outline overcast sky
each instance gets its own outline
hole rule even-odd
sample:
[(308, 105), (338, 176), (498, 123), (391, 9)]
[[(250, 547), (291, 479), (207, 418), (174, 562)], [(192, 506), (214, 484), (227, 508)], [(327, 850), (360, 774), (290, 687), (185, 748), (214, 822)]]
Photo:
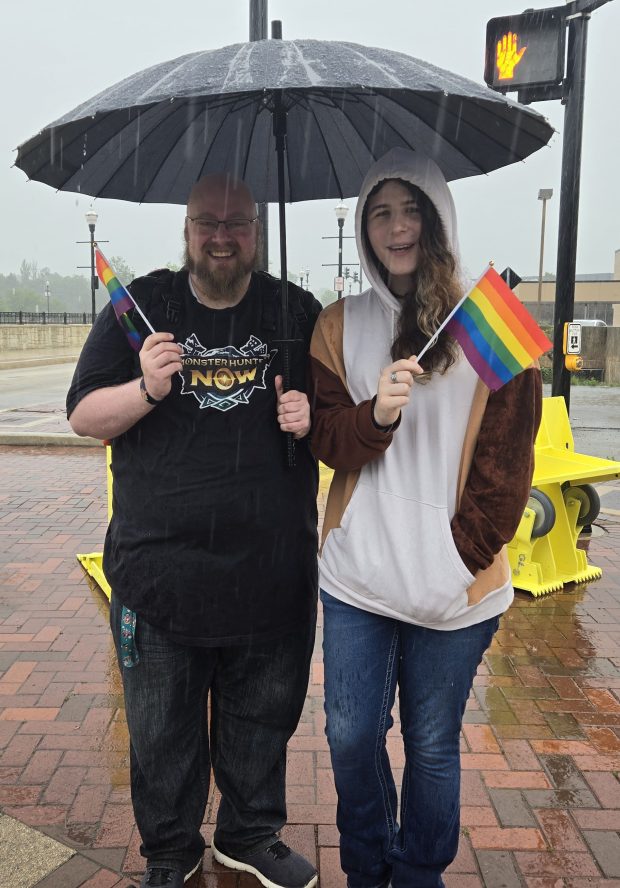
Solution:
[[(23, 258), (66, 275), (89, 262), (88, 246), (75, 244), (90, 237), (84, 217), (93, 200), (28, 181), (22, 171), (12, 167), (16, 146), (81, 102), (136, 71), (183, 54), (245, 41), (249, 31), (249, 0), (178, 0), (173, 4), (158, 4), (141, 0), (108, 0), (103, 5), (74, 0), (33, 0), (3, 6), (3, 47), (0, 61), (5, 114), (0, 137), (0, 189), (2, 212), (0, 274), (18, 270)], [(438, 0), (422, 3), (416, 0), (269, 0), (268, 20), (282, 19), (284, 39), (342, 40), (404, 52), (483, 83), (484, 46), (487, 19), (523, 11), (518, 0)], [(541, 220), (540, 188), (553, 188), (553, 199), (548, 203), (544, 269), (555, 273), (564, 114), (564, 107), (557, 101), (534, 105), (557, 129), (549, 145), (523, 162), (489, 174), (452, 183), (459, 220), (459, 235), (465, 266), (475, 275), (492, 259), (501, 270), (508, 264), (522, 276), (538, 274)], [(612, 272), (614, 251), (620, 248), (620, 67), (618, 63), (620, 0), (612, 0), (591, 16), (589, 26), (577, 265), (577, 273)], [(138, 275), (180, 258), (184, 210), (180, 207), (98, 200), (93, 203), (98, 215), (97, 234), (107, 255), (122, 255)], [(337, 262), (337, 240), (321, 240), (338, 234), (333, 201), (317, 201), (287, 206), (288, 260), (291, 271), (310, 269), (310, 289), (332, 286), (334, 269), (322, 265)], [(272, 206), (270, 248), (273, 272), (279, 269), (276, 211)], [(353, 240), (345, 241), (344, 263), (357, 261)], [(345, 223), (344, 236), (353, 234), (353, 211)]]

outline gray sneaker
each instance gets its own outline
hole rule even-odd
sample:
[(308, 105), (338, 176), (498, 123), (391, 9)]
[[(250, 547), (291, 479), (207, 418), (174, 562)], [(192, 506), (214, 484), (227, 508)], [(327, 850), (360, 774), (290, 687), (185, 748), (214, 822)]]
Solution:
[(187, 872), (181, 871), (164, 866), (159, 866), (155, 863), (147, 867), (146, 871), (140, 883), (140, 888), (184, 888), (186, 882), (201, 868), (202, 862), (202, 855), (196, 865)]
[(317, 873), (315, 869), (305, 858), (293, 851), (281, 841), (277, 840), (267, 848), (244, 856), (232, 856), (219, 851), (212, 841), (211, 845), (214, 859), (219, 863), (232, 869), (249, 872), (255, 876), (265, 888), (311, 888), (317, 884)]

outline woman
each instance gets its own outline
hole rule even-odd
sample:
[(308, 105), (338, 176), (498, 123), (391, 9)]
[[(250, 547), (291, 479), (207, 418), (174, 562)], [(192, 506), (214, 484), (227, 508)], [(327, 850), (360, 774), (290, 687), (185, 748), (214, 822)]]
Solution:
[[(540, 370), (532, 366), (490, 395), (453, 339), (444, 332), (418, 365), (415, 357), (461, 296), (454, 203), (442, 173), (431, 159), (397, 148), (373, 165), (364, 182), (356, 210), (356, 243), (371, 289), (333, 304), (320, 315), (311, 346), (315, 398), (312, 443), (316, 456), (335, 469), (324, 520), (320, 572), (325, 624), (324, 645), (327, 730), (338, 797), (341, 864), (351, 888), (443, 886), (442, 873), (456, 855), (459, 835), (459, 735), (465, 706), (477, 667), (514, 595), (504, 546), (514, 535), (529, 495), (533, 466), (533, 445), (541, 414)], [(385, 747), (397, 686), (406, 759), (398, 826), (396, 790)]]

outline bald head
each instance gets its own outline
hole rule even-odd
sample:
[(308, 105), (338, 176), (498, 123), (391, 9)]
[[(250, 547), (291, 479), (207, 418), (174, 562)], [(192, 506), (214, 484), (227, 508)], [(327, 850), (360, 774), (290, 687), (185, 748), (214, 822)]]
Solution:
[(187, 216), (194, 217), (205, 213), (211, 214), (220, 219), (233, 218), (254, 218), (257, 214), (256, 204), (250, 190), (246, 184), (228, 174), (212, 174), (203, 177), (195, 183), (190, 193), (187, 206)]
[(236, 306), (248, 290), (252, 272), (256, 264), (258, 239), (257, 208), (249, 188), (241, 181), (229, 175), (219, 174), (202, 177), (193, 187), (188, 200), (184, 234), (186, 244), (185, 263), (190, 273), (190, 279), (202, 302), (212, 308)]

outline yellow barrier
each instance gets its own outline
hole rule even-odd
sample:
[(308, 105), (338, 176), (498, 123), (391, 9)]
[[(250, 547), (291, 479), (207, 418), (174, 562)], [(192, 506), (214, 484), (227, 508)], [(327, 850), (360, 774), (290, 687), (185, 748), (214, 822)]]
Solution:
[[(109, 600), (111, 595), (111, 588), (105, 576), (102, 565), (102, 553), (89, 553), (87, 554), (78, 554), (76, 557), (86, 571), (95, 581)], [(112, 514), (112, 482), (111, 459), (111, 447), (107, 444), (106, 449), (107, 479), (107, 508), (108, 522), (111, 518)]]
[(576, 547), (583, 525), (590, 523), (589, 507), (597, 492), (584, 486), (620, 477), (620, 463), (574, 452), (574, 442), (564, 399), (560, 397), (543, 398), (543, 415), (535, 446), (535, 466), (532, 495), (514, 538), (508, 545), (508, 552), (514, 586), (537, 596), (562, 588), (567, 582), (582, 583), (597, 579), (602, 575), (601, 569), (588, 563), (586, 552)]
[[(588, 500), (596, 492), (586, 490), (585, 485), (620, 477), (620, 463), (574, 452), (573, 437), (564, 399), (560, 397), (543, 398), (542, 419), (535, 446), (535, 465), (532, 496), (514, 537), (508, 545), (508, 553), (514, 586), (537, 596), (561, 589), (568, 582), (582, 583), (600, 578), (602, 570), (588, 563), (586, 552), (577, 548), (577, 541), (588, 516)], [(76, 555), (81, 564), (109, 598), (111, 590), (102, 569), (102, 553)], [(107, 474), (108, 520), (112, 513), (112, 490), (111, 449), (107, 446)], [(333, 472), (320, 463), (320, 490), (326, 490)]]

